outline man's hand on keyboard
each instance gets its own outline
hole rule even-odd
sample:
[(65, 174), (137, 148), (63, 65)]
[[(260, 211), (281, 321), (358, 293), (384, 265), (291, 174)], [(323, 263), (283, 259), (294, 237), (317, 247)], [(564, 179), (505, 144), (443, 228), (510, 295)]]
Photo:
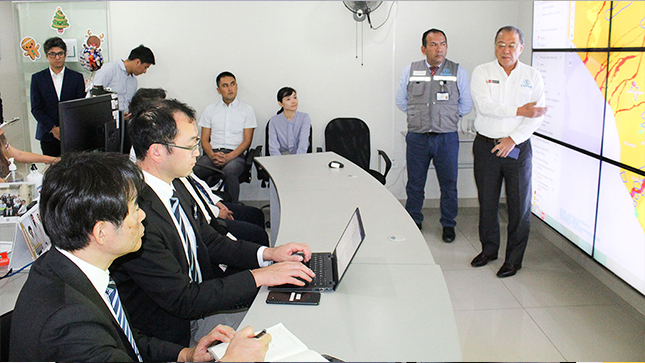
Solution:
[[(264, 250), (263, 254), (263, 258), (266, 262), (268, 260), (276, 262), (291, 261), (300, 262), (305, 262), (310, 260), (311, 256), (311, 251), (308, 245), (294, 242), (291, 242), (284, 245), (272, 248), (268, 248)], [(302, 254), (298, 254), (299, 251)], [(304, 254), (304, 261), (303, 260), (303, 256)]]
[(305, 281), (310, 282), (315, 275), (313, 271), (300, 262), (279, 262), (266, 267), (252, 270), (251, 271), (256, 282), (256, 287), (265, 286), (272, 286), (286, 284), (293, 284), (299, 286), (305, 286)]

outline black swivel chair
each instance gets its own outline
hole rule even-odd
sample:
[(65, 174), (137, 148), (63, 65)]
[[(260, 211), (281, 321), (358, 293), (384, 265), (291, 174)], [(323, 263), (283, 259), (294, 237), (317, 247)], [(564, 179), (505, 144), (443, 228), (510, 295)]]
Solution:
[(330, 121), (325, 128), (325, 147), (326, 151), (332, 151), (348, 159), (362, 168), (372, 175), (384, 185), (386, 182), (386, 177), (392, 166), (391, 160), (383, 150), (377, 150), (380, 158), (381, 156), (385, 163), (385, 172), (381, 173), (375, 170), (369, 169), (371, 152), (370, 139), (370, 132), (369, 128), (365, 122), (357, 118), (337, 118)]
[[(238, 179), (241, 183), (250, 183), (252, 179), (251, 174), (254, 158), (261, 156), (262, 150), (262, 145), (260, 145), (255, 148), (250, 148), (247, 152), (245, 158), (245, 166), (244, 170)], [(200, 165), (200, 167), (213, 171), (215, 174), (209, 177), (206, 181), (212, 188), (219, 180), (223, 179), (223, 173), (221, 169), (216, 168), (203, 165)], [(213, 192), (222, 198), (224, 202), (231, 202), (231, 197), (225, 190), (225, 185), (221, 184), (217, 190), (213, 190)]]
[[(264, 188), (268, 187), (268, 183), (270, 178), (269, 174), (266, 171), (260, 164), (256, 162), (255, 164), (257, 172), (257, 177), (261, 182), (261, 187)], [(265, 127), (265, 156), (269, 156), (269, 128), (270, 120), (268, 120)], [(310, 131), (308, 140), (309, 144), (307, 151), (307, 153), (312, 153), (312, 138), (313, 130), (310, 124)]]
[(10, 311), (0, 316), (0, 362), (9, 362), (9, 350), (10, 334), (12, 315), (13, 311)]

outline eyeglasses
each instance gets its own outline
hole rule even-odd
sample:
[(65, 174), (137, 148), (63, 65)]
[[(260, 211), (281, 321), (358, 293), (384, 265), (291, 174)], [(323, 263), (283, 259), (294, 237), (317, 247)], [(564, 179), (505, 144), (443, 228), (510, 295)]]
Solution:
[(521, 45), (519, 45), (515, 43), (508, 44), (504, 43), (496, 43), (496, 47), (500, 49), (504, 49), (507, 48), (511, 50), (514, 50), (520, 46)]
[(51, 52), (47, 53), (47, 56), (51, 58), (57, 58), (62, 57), (66, 55), (66, 52), (62, 51), (60, 52)]
[(199, 147), (200, 143), (200, 138), (197, 138), (196, 140), (196, 144), (192, 146), (189, 147), (166, 143), (157, 143), (163, 145), (170, 147), (177, 148), (185, 150), (193, 151)]

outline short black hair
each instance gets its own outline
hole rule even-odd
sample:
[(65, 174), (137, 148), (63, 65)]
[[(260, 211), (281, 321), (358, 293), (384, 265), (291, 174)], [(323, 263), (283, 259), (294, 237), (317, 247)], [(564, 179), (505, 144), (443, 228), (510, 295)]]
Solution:
[(133, 114), (137, 112), (138, 108), (142, 107), (144, 103), (152, 100), (165, 99), (167, 94), (165, 89), (161, 88), (139, 88), (131, 99), (129, 107), (129, 111)]
[(155, 58), (153, 52), (142, 44), (136, 48), (132, 49), (128, 57), (128, 60), (134, 60), (139, 59), (142, 63), (146, 63), (150, 64), (155, 65)]
[(517, 33), (521, 44), (523, 45), (524, 43), (524, 38), (523, 33), (520, 29), (516, 27), (511, 25), (506, 25), (508, 26), (501, 27), (497, 32), (495, 36), (495, 44), (497, 41), (497, 39), (500, 33), (504, 31), (513, 32)]
[(235, 81), (236, 79), (236, 78), (234, 74), (228, 71), (223, 71), (225, 72), (221, 72), (216, 78), (216, 84), (219, 89), (219, 86), (221, 78), (226, 77), (232, 77)]
[(63, 49), (63, 51), (67, 52), (67, 47), (65, 42), (59, 37), (53, 37), (48, 39), (47, 39), (43, 45), (45, 54), (46, 54), (50, 51), (49, 50), (55, 47), (59, 47), (59, 48)]
[[(146, 102), (137, 110), (129, 124), (129, 133), (131, 142), (138, 160), (144, 160), (151, 145), (156, 143), (165, 144), (173, 144), (178, 132), (177, 126), (174, 117), (176, 112), (184, 113), (191, 121), (195, 121), (195, 110), (186, 104), (174, 99), (163, 99)], [(172, 148), (167, 146), (168, 153), (172, 153)]]
[(90, 236), (96, 223), (102, 221), (109, 222), (119, 227), (127, 216), (129, 203), (136, 199), (145, 184), (141, 170), (124, 155), (119, 153), (86, 153), (64, 153), (60, 161), (48, 168), (44, 175), (40, 199), (40, 213), (45, 231), (50, 238), (53, 245), (67, 251), (76, 251), (84, 248), (89, 244)]
[(422, 38), (422, 44), (425, 48), (427, 45), (427, 41), (426, 39), (428, 34), (433, 33), (439, 33), (443, 35), (446, 40), (446, 44), (447, 42), (447, 37), (445, 33), (441, 30), (439, 29), (433, 28), (424, 32)]

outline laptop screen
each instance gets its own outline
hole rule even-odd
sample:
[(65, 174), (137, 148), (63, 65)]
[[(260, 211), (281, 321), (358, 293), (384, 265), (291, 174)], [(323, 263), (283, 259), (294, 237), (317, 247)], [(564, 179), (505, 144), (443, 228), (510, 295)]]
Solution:
[(346, 270), (363, 240), (365, 236), (364, 230), (359, 210), (360, 209), (356, 208), (337, 245), (333, 252), (337, 263), (338, 281), (342, 279)]

